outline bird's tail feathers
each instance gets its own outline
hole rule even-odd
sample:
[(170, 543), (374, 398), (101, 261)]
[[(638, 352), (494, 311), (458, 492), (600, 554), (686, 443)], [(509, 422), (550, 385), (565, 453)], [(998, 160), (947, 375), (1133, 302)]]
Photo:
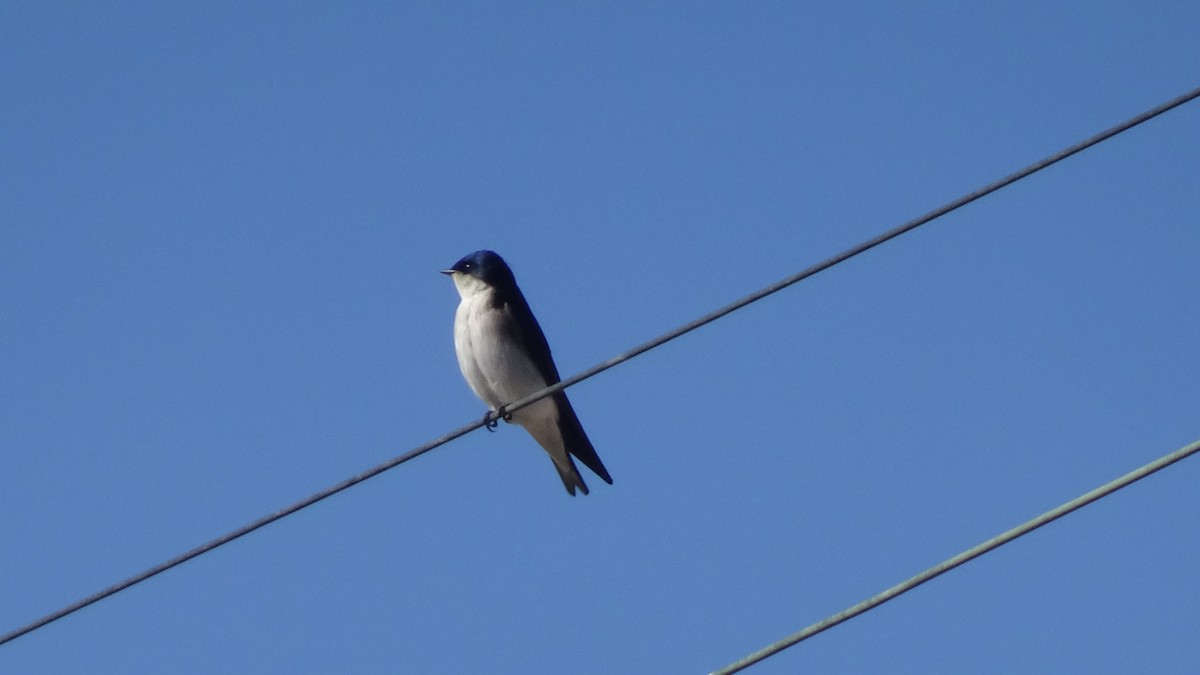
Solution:
[(562, 465), (554, 459), (553, 463), (566, 489), (571, 496), (576, 496), (576, 487), (585, 495), (589, 495), (589, 489), (571, 459), (567, 457), (567, 466)]

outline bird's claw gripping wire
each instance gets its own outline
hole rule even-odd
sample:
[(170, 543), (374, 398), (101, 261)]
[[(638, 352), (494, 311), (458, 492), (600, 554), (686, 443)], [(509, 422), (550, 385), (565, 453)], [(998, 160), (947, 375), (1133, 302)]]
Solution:
[(505, 412), (504, 407), (502, 406), (495, 411), (488, 411), (484, 416), (484, 426), (489, 432), (493, 432), (498, 426), (499, 421), (502, 419), (506, 422), (512, 422), (512, 414)]

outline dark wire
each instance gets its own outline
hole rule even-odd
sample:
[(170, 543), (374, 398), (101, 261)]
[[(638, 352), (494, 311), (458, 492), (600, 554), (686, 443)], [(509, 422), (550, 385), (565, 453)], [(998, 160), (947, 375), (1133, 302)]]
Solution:
[(478, 428), (486, 423), (580, 382), (829, 268), (983, 197), (1200, 96), (1199, 87), (1022, 169), (928, 213), (905, 223), (715, 311), (569, 378), (504, 407), (501, 413), (493, 413), (486, 418), (467, 425), (357, 475), (340, 482), (302, 500), (228, 533), (1, 636), (0, 645), (4, 644), (219, 547), (425, 453)]

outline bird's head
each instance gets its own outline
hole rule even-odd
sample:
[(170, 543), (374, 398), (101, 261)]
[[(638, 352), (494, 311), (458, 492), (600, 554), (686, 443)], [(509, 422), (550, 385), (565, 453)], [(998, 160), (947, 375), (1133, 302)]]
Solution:
[(481, 285), (504, 290), (516, 285), (511, 270), (500, 256), (491, 250), (480, 250), (461, 258), (451, 268), (441, 271), (453, 279), (461, 294), (481, 289)]

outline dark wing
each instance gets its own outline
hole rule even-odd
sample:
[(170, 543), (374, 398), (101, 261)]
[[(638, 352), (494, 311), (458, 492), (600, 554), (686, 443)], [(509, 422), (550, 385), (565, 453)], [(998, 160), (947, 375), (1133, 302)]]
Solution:
[[(561, 379), (554, 363), (548, 343), (540, 326), (519, 288), (513, 283), (511, 287), (502, 289), (497, 295), (497, 301), (507, 305), (515, 321), (506, 323), (515, 333), (507, 337), (520, 344), (531, 357), (548, 385), (558, 383)], [(608, 483), (612, 484), (612, 479), (592, 445), (565, 393), (561, 391), (553, 395), (559, 412), (559, 428), (568, 452)]]
[(564, 392), (560, 392), (554, 395), (560, 415), (559, 424), (559, 429), (564, 438), (564, 443), (569, 452), (608, 484), (612, 484), (613, 480), (594, 449)]
[(513, 342), (520, 345), (525, 352), (529, 354), (548, 385), (560, 382), (560, 377), (552, 357), (548, 343), (540, 326), (519, 288), (514, 283), (511, 287), (500, 289), (495, 294), (495, 302), (501, 310), (506, 306), (514, 321), (504, 323), (505, 328), (511, 332), (507, 337)]

